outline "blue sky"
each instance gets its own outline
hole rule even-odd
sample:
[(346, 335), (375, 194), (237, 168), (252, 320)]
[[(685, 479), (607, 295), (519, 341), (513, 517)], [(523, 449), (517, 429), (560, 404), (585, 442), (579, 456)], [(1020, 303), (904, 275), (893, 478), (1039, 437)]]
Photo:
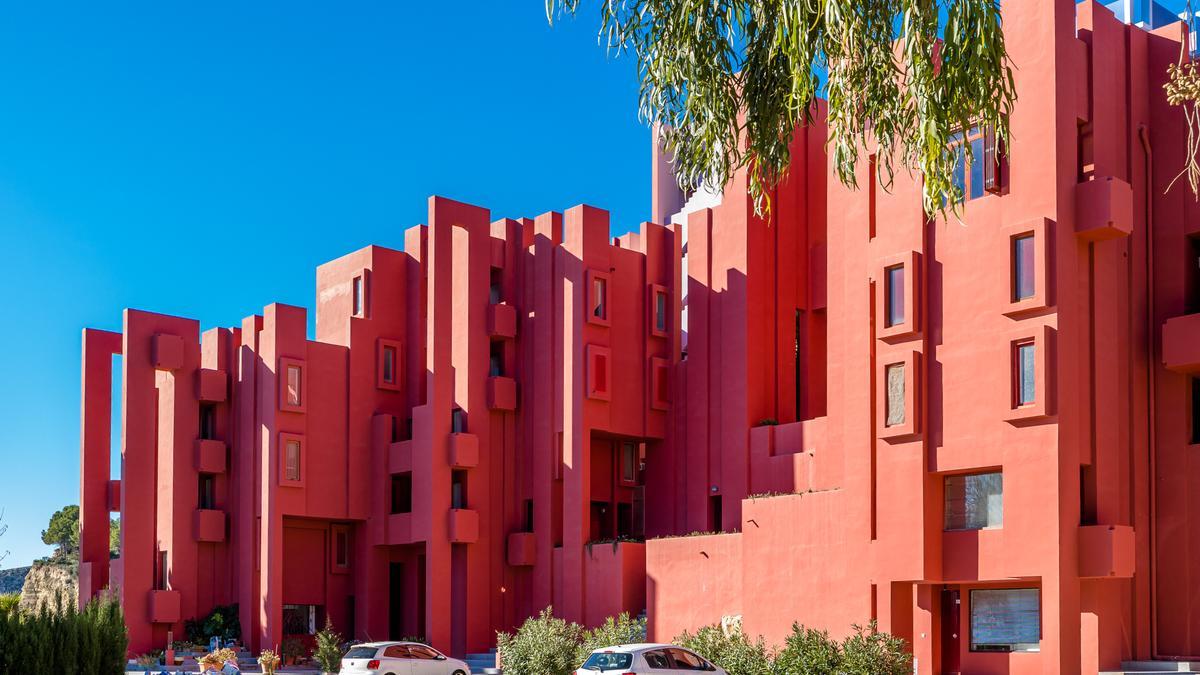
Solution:
[(5, 356), (0, 401), (0, 506), (10, 527), (0, 545), (12, 553), (0, 566), (20, 566), (50, 552), (39, 536), (53, 510), (78, 500), (80, 330), (86, 326), (120, 330), (121, 309), (134, 307), (198, 318), (204, 326), (233, 325), (272, 301), (312, 306), (315, 265), (371, 243), (401, 248), (404, 228), (424, 221), (427, 195), (438, 194), (487, 206), (496, 217), (536, 214), (585, 202), (611, 210), (614, 233), (626, 232), (649, 215), (649, 131), (637, 121), (633, 61), (608, 58), (595, 40), (598, 17), (593, 12), (549, 28), (541, 0), (482, 1), (451, 3), (278, 1), (178, 3), (141, 1), (122, 3), (8, 3), (0, 16), (0, 274), (6, 292), (0, 314), (0, 352)]

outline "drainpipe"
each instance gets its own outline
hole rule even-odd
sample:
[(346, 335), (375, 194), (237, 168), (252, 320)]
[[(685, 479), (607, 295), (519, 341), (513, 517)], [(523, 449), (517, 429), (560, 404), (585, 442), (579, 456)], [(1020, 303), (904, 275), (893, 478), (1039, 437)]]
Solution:
[(1145, 159), (1145, 190), (1146, 254), (1147, 284), (1146, 291), (1147, 313), (1146, 323), (1148, 348), (1147, 377), (1147, 440), (1149, 493), (1150, 563), (1148, 572), (1150, 579), (1150, 633), (1152, 658), (1157, 660), (1160, 655), (1158, 649), (1158, 630), (1156, 610), (1157, 590), (1156, 565), (1157, 559), (1156, 532), (1156, 354), (1154, 334), (1155, 325), (1154, 316), (1155, 301), (1153, 216), (1152, 149), (1146, 124), (1141, 124), (1138, 131)]

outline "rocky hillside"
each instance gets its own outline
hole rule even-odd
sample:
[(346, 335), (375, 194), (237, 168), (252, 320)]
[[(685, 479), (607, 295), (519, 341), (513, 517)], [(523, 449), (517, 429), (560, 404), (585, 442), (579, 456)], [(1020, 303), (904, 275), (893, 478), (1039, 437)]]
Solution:
[(22, 589), (27, 574), (31, 568), (27, 566), (18, 568), (0, 569), (0, 594), (19, 593)]
[(61, 592), (65, 602), (76, 601), (78, 596), (78, 577), (77, 566), (74, 561), (65, 562), (49, 560), (38, 561), (30, 568), (23, 585), (20, 606), (22, 610), (36, 612), (44, 605), (55, 606), (55, 596)]

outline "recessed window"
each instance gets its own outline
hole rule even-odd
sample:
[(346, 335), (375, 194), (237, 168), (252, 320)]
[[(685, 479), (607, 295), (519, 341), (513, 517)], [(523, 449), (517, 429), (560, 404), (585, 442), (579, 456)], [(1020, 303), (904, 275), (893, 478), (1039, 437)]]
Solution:
[(337, 567), (349, 567), (349, 533), (343, 528), (338, 527), (334, 531), (334, 562)]
[(890, 364), (885, 368), (886, 390), (886, 404), (885, 427), (903, 425), (906, 420), (906, 407), (905, 398), (906, 394), (905, 371), (905, 363)]
[(1002, 527), (1003, 521), (1003, 477), (1001, 472), (946, 476), (944, 483), (944, 529), (948, 531), (961, 530), (976, 530)]
[(1020, 301), (1033, 297), (1035, 293), (1035, 265), (1034, 234), (1027, 234), (1013, 238), (1013, 247), (1012, 256), (1014, 268), (1013, 281), (1014, 281), (1013, 296), (1013, 301)]
[(504, 375), (504, 356), (503, 352), (504, 344), (498, 341), (495, 341), (490, 344), (489, 367), (489, 375), (493, 377), (499, 377)]
[[(960, 132), (952, 136), (951, 144), (955, 159), (953, 174), (953, 181), (963, 199), (972, 200), (983, 196), (987, 193), (1000, 193), (1000, 157), (995, 134), (993, 130), (973, 126), (965, 135)], [(966, 147), (970, 147), (972, 157), (968, 160)]]
[(593, 278), (592, 286), (591, 312), (593, 317), (602, 320), (607, 320), (607, 279), (597, 276)]
[(887, 328), (905, 323), (905, 269), (903, 265), (897, 265), (885, 269), (886, 299), (886, 322)]
[(284, 476), (285, 480), (298, 483), (301, 479), (301, 454), (302, 450), (300, 441), (296, 439), (289, 439), (285, 441), (284, 465)]
[(534, 502), (532, 499), (524, 500), (524, 532), (533, 532), (535, 520), (534, 517)]
[(1040, 618), (1040, 594), (1037, 588), (1020, 588), (1016, 589), (975, 589), (970, 591), (970, 650), (978, 652), (1036, 652), (1040, 650), (1041, 623)]
[(396, 381), (396, 359), (397, 355), (396, 348), (392, 346), (383, 346), (383, 352), (382, 377), (385, 384), (394, 384)]
[(658, 333), (665, 333), (667, 330), (667, 295), (665, 291), (656, 289), (653, 295), (654, 308), (654, 331)]
[(202, 473), (198, 475), (198, 509), (216, 509), (215, 486), (215, 477), (211, 474)]
[(203, 440), (211, 440), (216, 438), (216, 410), (214, 405), (210, 404), (201, 404), (199, 408), (200, 417), (199, 420), (199, 437)]
[(158, 559), (155, 571), (155, 590), (168, 590), (168, 583), (169, 579), (168, 570), (168, 555), (167, 551), (158, 551)]
[(451, 490), (451, 509), (464, 509), (468, 508), (467, 493), (467, 475), (465, 471), (461, 470), (452, 471)]
[(502, 286), (502, 270), (499, 268), (492, 267), (490, 271), (489, 300), (490, 304), (499, 304), (503, 301)]
[(623, 442), (620, 446), (620, 457), (621, 481), (628, 484), (636, 483), (638, 458), (637, 445), (631, 442)]
[(364, 304), (365, 300), (364, 291), (364, 278), (361, 276), (355, 276), (352, 282), (352, 312), (354, 316), (363, 316), (364, 312)]
[(466, 420), (464, 411), (460, 408), (453, 408), (451, 415), (451, 433), (465, 433), (467, 429), (466, 426)]
[(287, 405), (298, 407), (302, 405), (302, 366), (291, 364), (286, 367), (286, 399)]
[(1016, 349), (1017, 371), (1017, 383), (1016, 402), (1018, 406), (1028, 405), (1034, 403), (1036, 399), (1036, 348), (1033, 342), (1018, 343)]
[(1191, 377), (1191, 435), (1190, 442), (1193, 444), (1200, 444), (1200, 377)]
[(412, 511), (412, 475), (408, 472), (404, 473), (393, 475), (391, 479), (391, 504), (390, 513), (394, 514), (409, 513)]

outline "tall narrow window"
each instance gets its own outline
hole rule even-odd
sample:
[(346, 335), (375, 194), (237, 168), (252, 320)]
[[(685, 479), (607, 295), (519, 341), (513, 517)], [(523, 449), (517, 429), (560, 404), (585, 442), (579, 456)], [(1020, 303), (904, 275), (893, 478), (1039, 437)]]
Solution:
[(339, 567), (348, 567), (349, 563), (349, 534), (345, 529), (337, 528), (334, 532), (334, 555), (335, 565)]
[(984, 142), (981, 135), (975, 135), (980, 132), (976, 128), (971, 134), (975, 136), (970, 141), (972, 156), (970, 171), (970, 182), (969, 199), (975, 199), (984, 196), (984, 163), (985, 159)]
[(199, 425), (199, 438), (205, 440), (211, 440), (216, 438), (216, 413), (215, 406), (211, 404), (201, 404), (199, 410), (200, 414)]
[(886, 408), (885, 427), (903, 425), (906, 420), (906, 409), (905, 398), (906, 394), (905, 373), (905, 363), (890, 364), (885, 368), (886, 380)]
[(408, 472), (393, 475), (391, 481), (391, 506), (390, 513), (394, 514), (409, 513), (412, 511), (412, 474)]
[(460, 408), (453, 408), (451, 416), (451, 433), (466, 433), (466, 420), (464, 411)]
[(620, 456), (621, 482), (628, 484), (636, 484), (638, 459), (637, 444), (630, 442), (623, 442), (620, 446)]
[(302, 367), (298, 365), (289, 364), (286, 369), (286, 398), (288, 406), (302, 406)]
[(468, 508), (467, 489), (467, 476), (465, 471), (459, 470), (452, 472), (451, 495), (451, 509), (464, 509)]
[(364, 304), (364, 282), (362, 276), (357, 276), (353, 278), (352, 287), (352, 312), (354, 316), (363, 316)]
[(905, 269), (903, 265), (897, 265), (885, 269), (887, 312), (887, 328), (905, 323)]
[(157, 564), (155, 572), (155, 586), (156, 590), (168, 590), (168, 555), (167, 551), (159, 551)]
[(396, 380), (395, 368), (396, 364), (396, 348), (392, 346), (383, 346), (383, 371), (382, 375), (384, 383), (389, 384), (394, 384)]
[(1200, 444), (1200, 377), (1191, 377), (1191, 444)]
[(502, 288), (502, 270), (499, 268), (492, 267), (490, 271), (489, 300), (490, 304), (499, 304), (503, 301)]
[(534, 502), (532, 499), (524, 500), (524, 532), (533, 532), (535, 520), (534, 517)]
[(288, 439), (285, 443), (285, 459), (284, 476), (287, 481), (299, 482), (301, 479), (301, 444), (299, 440), (295, 439)]
[(495, 341), (490, 344), (489, 375), (493, 377), (499, 377), (504, 375), (504, 356), (503, 352), (504, 346), (503, 342)]
[(654, 328), (656, 333), (665, 333), (667, 330), (667, 296), (666, 292), (660, 290), (656, 290), (653, 295), (654, 299)]
[(592, 315), (597, 319), (607, 320), (607, 279), (598, 276), (593, 279)]
[(198, 509), (216, 509), (215, 488), (215, 477), (211, 474), (202, 473), (198, 475)]
[(946, 476), (944, 483), (944, 529), (948, 531), (959, 530), (975, 530), (1001, 527), (1003, 523), (1003, 477), (1001, 471), (977, 474)]
[(1014, 268), (1013, 280), (1014, 278), (1013, 301), (1019, 301), (1033, 297), (1035, 293), (1035, 263), (1034, 234), (1026, 234), (1014, 238), (1012, 256)]
[(994, 127), (988, 127), (984, 129), (983, 144), (983, 189), (990, 193), (1001, 193), (1001, 175), (1000, 156), (997, 144), (997, 135)]
[(1034, 403), (1036, 399), (1036, 388), (1035, 384), (1036, 374), (1035, 346), (1033, 342), (1017, 344), (1017, 405), (1020, 406)]

